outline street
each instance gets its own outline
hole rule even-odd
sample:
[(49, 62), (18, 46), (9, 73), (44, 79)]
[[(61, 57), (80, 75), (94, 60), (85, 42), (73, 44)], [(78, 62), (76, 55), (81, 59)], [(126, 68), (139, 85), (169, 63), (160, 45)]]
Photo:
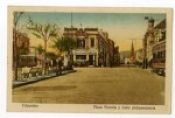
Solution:
[(119, 67), (117, 68), (75, 68), (76, 72), (52, 78), (31, 84), (26, 85), (19, 87), (13, 89), (13, 102), (26, 103), (54, 103), (63, 104), (61, 103), (68, 104), (126, 104), (133, 104), (156, 105), (160, 105), (164, 104), (164, 77), (158, 75), (148, 70), (144, 70), (140, 68), (134, 67)]

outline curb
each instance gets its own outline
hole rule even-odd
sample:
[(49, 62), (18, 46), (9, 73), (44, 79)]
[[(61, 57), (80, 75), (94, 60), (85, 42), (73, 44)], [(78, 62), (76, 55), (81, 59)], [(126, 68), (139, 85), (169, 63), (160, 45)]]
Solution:
[(45, 77), (31, 81), (29, 81), (22, 83), (14, 84), (13, 82), (12, 88), (20, 87), (21, 86), (25, 85), (30, 84), (44, 80), (51, 79), (51, 78), (62, 76), (67, 74), (70, 73), (76, 72), (76, 70), (71, 70), (67, 72), (63, 72), (63, 74), (62, 75), (58, 75), (58, 76), (57, 75), (48, 77)]

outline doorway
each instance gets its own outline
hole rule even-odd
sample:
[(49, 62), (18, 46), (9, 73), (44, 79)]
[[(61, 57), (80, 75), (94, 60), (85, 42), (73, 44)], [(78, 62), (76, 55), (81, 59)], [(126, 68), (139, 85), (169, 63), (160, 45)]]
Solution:
[(89, 55), (89, 65), (93, 65), (93, 55)]

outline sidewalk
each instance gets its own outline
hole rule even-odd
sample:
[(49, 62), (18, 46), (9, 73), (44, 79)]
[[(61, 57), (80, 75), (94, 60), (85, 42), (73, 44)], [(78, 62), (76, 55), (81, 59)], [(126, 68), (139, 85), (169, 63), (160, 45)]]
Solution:
[(55, 73), (48, 75), (40, 76), (36, 77), (32, 77), (28, 79), (24, 80), (19, 80), (13, 81), (13, 88), (20, 86), (22, 86), (28, 84), (34, 83), (39, 81), (44, 80), (55, 77), (60, 76), (61, 76), (65, 75), (69, 73), (76, 72), (76, 70), (65, 70), (67, 71), (63, 71), (62, 74), (63, 75), (56, 75)]

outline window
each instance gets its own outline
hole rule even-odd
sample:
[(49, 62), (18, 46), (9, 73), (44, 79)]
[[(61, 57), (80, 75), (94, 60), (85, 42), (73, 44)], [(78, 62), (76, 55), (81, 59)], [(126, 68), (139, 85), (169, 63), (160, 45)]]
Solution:
[(77, 48), (85, 48), (85, 40), (83, 39), (77, 39)]
[(94, 38), (91, 38), (91, 47), (94, 47), (95, 42)]
[(165, 58), (165, 51), (163, 51), (162, 54), (162, 58)]
[(82, 60), (86, 60), (86, 55), (76, 55), (76, 60), (80, 60), (78, 61)]
[(156, 54), (154, 52), (153, 56), (154, 60), (156, 58)]

